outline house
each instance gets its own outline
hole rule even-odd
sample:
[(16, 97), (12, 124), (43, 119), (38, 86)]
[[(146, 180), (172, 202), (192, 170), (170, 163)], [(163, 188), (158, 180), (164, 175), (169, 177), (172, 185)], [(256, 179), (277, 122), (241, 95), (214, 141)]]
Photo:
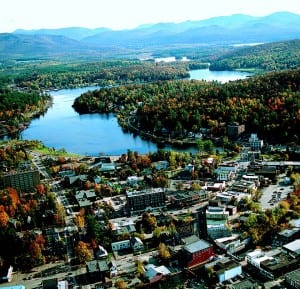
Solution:
[(153, 168), (158, 171), (161, 170), (166, 170), (169, 166), (169, 162), (167, 161), (156, 161), (158, 162), (153, 162), (152, 165)]
[(110, 272), (109, 265), (106, 260), (94, 260), (86, 262), (86, 264), (87, 272), (90, 280), (94, 282), (104, 281), (105, 279), (106, 278), (110, 276)]
[(144, 245), (140, 238), (136, 237), (131, 237), (130, 241), (130, 245), (134, 252), (135, 251), (139, 251), (144, 249)]
[(87, 180), (87, 175), (78, 175), (74, 176), (65, 176), (64, 181), (65, 185), (69, 187), (70, 186), (83, 186), (88, 179)]
[(112, 251), (119, 251), (127, 249), (131, 248), (130, 247), (130, 240), (121, 240), (123, 241), (113, 242), (111, 243)]
[(194, 237), (194, 240), (190, 238), (185, 240), (189, 240), (190, 243), (187, 244), (183, 246), (182, 251), (183, 251), (185, 267), (192, 268), (201, 265), (210, 260), (210, 259), (213, 255), (213, 245), (203, 240), (196, 237), (196, 240)]
[(124, 219), (120, 221), (110, 221), (109, 224), (112, 232), (115, 236), (119, 236), (123, 234), (131, 234), (135, 232), (136, 232), (135, 223), (130, 219)]
[(171, 273), (167, 267), (163, 266), (156, 266), (153, 264), (149, 264), (144, 267), (145, 270), (144, 275), (144, 276), (149, 282), (150, 283), (154, 283), (159, 281), (163, 279), (167, 276), (171, 274)]
[(128, 240), (124, 240), (117, 242), (115, 242), (111, 243), (112, 251), (120, 251), (128, 249), (132, 249), (134, 251), (138, 251), (143, 249), (144, 247), (143, 243), (140, 238), (136, 237), (132, 237)]
[(107, 250), (103, 247), (99, 245), (98, 244), (98, 249), (97, 249), (95, 254), (97, 259), (100, 259), (105, 258), (109, 255), (108, 254)]
[(96, 199), (96, 195), (95, 191), (91, 191), (91, 190), (89, 191), (77, 191), (75, 195), (76, 200), (80, 208), (82, 208), (87, 207), (92, 205), (92, 204)]

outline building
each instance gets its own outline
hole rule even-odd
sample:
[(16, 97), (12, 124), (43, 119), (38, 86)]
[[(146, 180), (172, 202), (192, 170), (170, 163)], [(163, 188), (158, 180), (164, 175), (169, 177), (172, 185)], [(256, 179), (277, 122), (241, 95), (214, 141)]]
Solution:
[(165, 277), (171, 274), (171, 273), (168, 268), (162, 265), (163, 266), (156, 266), (153, 264), (149, 264), (144, 267), (145, 270), (144, 275), (144, 276), (149, 282), (150, 283), (154, 283), (159, 281), (165, 279)]
[(231, 260), (227, 258), (224, 258), (217, 262), (217, 263), (215, 267), (214, 268), (216, 272), (216, 274), (219, 280), (219, 282), (224, 282), (233, 278), (241, 274), (242, 274), (242, 268), (241, 264), (235, 261)]
[(209, 198), (209, 192), (206, 190), (201, 190), (199, 191), (180, 191), (173, 193), (169, 196), (168, 197), (169, 202), (175, 207), (179, 208), (188, 207), (208, 200)]
[(278, 246), (282, 246), (286, 244), (291, 242), (300, 237), (300, 229), (298, 228), (293, 228), (289, 229), (286, 229), (277, 233), (275, 237), (275, 240), (273, 241), (274, 245)]
[(227, 237), (216, 239), (214, 240), (216, 245), (220, 248), (227, 252), (234, 253), (235, 253), (245, 248), (246, 244), (245, 242), (242, 242), (238, 235), (233, 235), (229, 237)]
[(86, 264), (87, 272), (90, 280), (94, 282), (104, 281), (104, 280), (110, 276), (110, 269), (108, 264), (106, 260), (93, 260), (86, 262)]
[(165, 190), (161, 188), (152, 188), (152, 189), (140, 191), (136, 191), (126, 192), (126, 199), (127, 203), (126, 206), (128, 210), (131, 214), (143, 212), (148, 209), (150, 210), (154, 208), (161, 208), (165, 207), (165, 201), (166, 199)]
[(233, 124), (229, 124), (227, 127), (227, 133), (229, 138), (234, 140), (238, 138), (244, 131), (245, 133), (245, 126), (244, 124), (234, 123)]
[(16, 171), (2, 175), (2, 187), (4, 188), (8, 187), (12, 187), (20, 191), (25, 192), (32, 192), (35, 188), (40, 182), (40, 175), (38, 170), (32, 169), (27, 169), (29, 170), (20, 171)]
[(247, 263), (257, 268), (259, 273), (263, 275), (270, 280), (274, 280), (273, 279), (283, 275), (288, 272), (299, 268), (300, 263), (298, 257), (295, 258), (294, 251), (291, 255), (292, 250), (297, 247), (297, 243), (296, 245), (293, 241), (288, 247), (288, 249), (276, 249), (264, 252), (260, 249), (257, 249), (254, 251), (246, 254), (246, 259)]
[(231, 234), (227, 227), (228, 226), (228, 222), (229, 212), (225, 210), (227, 209), (224, 207), (212, 206), (208, 206), (206, 212), (206, 216), (207, 232), (209, 237), (214, 240), (218, 238), (227, 237), (231, 235)]
[(251, 148), (252, 151), (260, 151), (263, 146), (263, 140), (260, 140), (257, 135), (258, 134), (252, 133), (250, 136), (248, 143), (250, 148)]
[(300, 256), (300, 239), (296, 239), (296, 240), (287, 244), (282, 247), (285, 252), (290, 256), (293, 258), (299, 258)]
[(294, 288), (299, 289), (300, 287), (300, 269), (296, 269), (298, 270), (295, 270), (286, 274), (285, 275), (285, 282), (291, 287), (289, 288)]
[[(213, 255), (213, 245), (203, 240), (195, 237), (193, 241), (191, 238), (186, 238), (186, 239), (188, 243), (182, 248), (185, 259), (185, 267), (192, 268), (197, 266), (202, 265), (210, 260), (210, 259)], [(189, 240), (191, 240), (190, 244)]]
[(228, 288), (233, 289), (257, 289), (262, 287), (260, 286), (256, 283), (254, 283), (248, 280), (249, 279), (244, 279), (246, 280), (243, 280), (239, 282), (235, 283), (229, 286), (231, 287)]
[(236, 175), (238, 167), (238, 164), (234, 163), (230, 164), (223, 164), (219, 166), (218, 167), (218, 168), (214, 170), (215, 179), (218, 181), (228, 181), (234, 179)]
[(120, 251), (128, 249), (132, 249), (134, 251), (138, 251), (143, 249), (144, 247), (143, 243), (140, 238), (136, 237), (132, 237), (128, 240), (124, 240), (117, 242), (115, 242), (111, 243), (112, 251)]

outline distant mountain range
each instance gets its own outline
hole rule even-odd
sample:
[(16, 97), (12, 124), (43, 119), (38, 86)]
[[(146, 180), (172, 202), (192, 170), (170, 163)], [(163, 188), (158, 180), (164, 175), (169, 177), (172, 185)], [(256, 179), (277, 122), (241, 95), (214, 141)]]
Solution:
[(12, 33), (6, 33), (0, 34), (0, 58), (60, 57), (61, 56), (93, 56), (113, 55), (131, 53), (146, 49), (152, 51), (161, 48), (189, 45), (226, 45), (256, 42), (262, 43), (294, 39), (300, 39), (300, 15), (287, 12), (279, 12), (263, 17), (256, 17), (239, 14), (228, 16), (216, 17), (204, 20), (196, 21), (188, 21), (180, 23), (161, 23), (150, 25), (142, 25), (134, 29), (128, 30), (113, 30), (106, 28), (91, 29), (78, 27), (56, 29), (24, 30), (19, 29)]

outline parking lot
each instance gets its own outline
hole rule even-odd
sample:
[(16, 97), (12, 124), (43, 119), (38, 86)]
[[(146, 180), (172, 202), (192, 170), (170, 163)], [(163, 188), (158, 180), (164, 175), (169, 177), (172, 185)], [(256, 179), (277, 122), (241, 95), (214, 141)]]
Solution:
[(272, 208), (277, 205), (278, 205), (278, 203), (286, 198), (288, 194), (289, 193), (293, 192), (293, 186), (289, 185), (285, 185), (283, 181), (284, 177), (284, 175), (280, 175), (278, 179), (278, 180), (277, 184), (272, 184), (262, 189), (262, 196), (260, 199), (260, 201), (262, 209)]

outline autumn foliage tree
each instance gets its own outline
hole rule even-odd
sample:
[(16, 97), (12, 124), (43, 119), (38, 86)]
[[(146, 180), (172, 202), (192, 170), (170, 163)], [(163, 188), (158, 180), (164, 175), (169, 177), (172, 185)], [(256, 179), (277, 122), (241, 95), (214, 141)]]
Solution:
[(166, 261), (170, 256), (170, 252), (168, 248), (164, 243), (160, 243), (158, 249), (158, 251), (160, 258)]
[(4, 206), (0, 206), (0, 228), (4, 228), (7, 227), (9, 221), (9, 217), (5, 210), (4, 211)]
[(88, 244), (80, 240), (75, 248), (75, 253), (76, 255), (79, 259), (81, 263), (84, 263), (93, 259), (92, 253), (91, 252), (88, 246)]

